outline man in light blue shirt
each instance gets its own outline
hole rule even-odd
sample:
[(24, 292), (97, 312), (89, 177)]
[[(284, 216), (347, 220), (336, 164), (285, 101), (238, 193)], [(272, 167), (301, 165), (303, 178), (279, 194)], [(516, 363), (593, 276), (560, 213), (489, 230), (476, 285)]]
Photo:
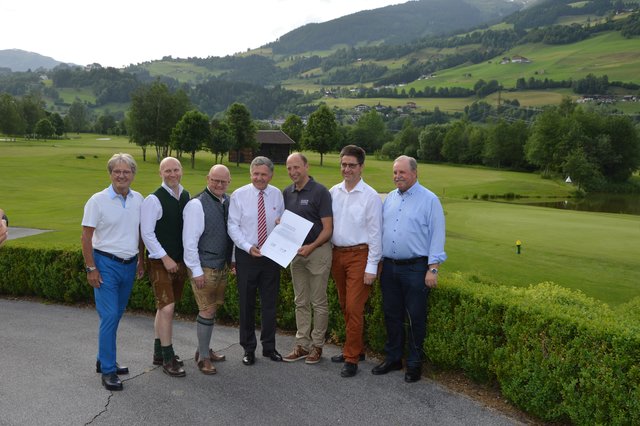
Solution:
[(423, 347), (426, 331), (427, 302), (430, 290), (436, 287), (439, 265), (447, 258), (444, 250), (445, 236), (445, 223), (443, 209), (437, 196), (418, 182), (416, 159), (406, 156), (400, 156), (393, 163), (393, 178), (397, 189), (389, 193), (383, 205), (382, 253), (383, 257), (383, 265), (381, 275), (381, 286), (387, 338), (385, 346), (386, 357), (384, 362), (373, 368), (372, 373), (378, 375), (401, 369), (405, 342), (405, 315), (409, 323), (408, 337), (408, 354), (406, 362), (405, 382), (414, 382), (420, 380), (423, 355)]

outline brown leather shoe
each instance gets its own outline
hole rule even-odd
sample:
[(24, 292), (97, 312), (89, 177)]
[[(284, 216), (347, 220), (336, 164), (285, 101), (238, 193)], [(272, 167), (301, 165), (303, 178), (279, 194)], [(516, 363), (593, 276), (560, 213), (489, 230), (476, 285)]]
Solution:
[(168, 362), (163, 364), (162, 368), (164, 373), (172, 377), (185, 377), (186, 373), (182, 367), (179, 364), (177, 360), (177, 356), (175, 356)]
[[(162, 356), (158, 356), (154, 355), (152, 364), (155, 365), (162, 366), (164, 362)], [(175, 354), (175, 358), (178, 363), (181, 367), (184, 366), (184, 362), (176, 355)]]
[(203, 374), (210, 375), (214, 374), (217, 372), (215, 366), (212, 365), (210, 360), (206, 358), (203, 359), (198, 361), (197, 365), (199, 369)]
[[(209, 349), (209, 358), (211, 362), (219, 362), (224, 361), (226, 360), (226, 356), (224, 354), (220, 355), (216, 354), (212, 349)], [(195, 356), (195, 360), (197, 364), (199, 360), (199, 350), (196, 350)]]

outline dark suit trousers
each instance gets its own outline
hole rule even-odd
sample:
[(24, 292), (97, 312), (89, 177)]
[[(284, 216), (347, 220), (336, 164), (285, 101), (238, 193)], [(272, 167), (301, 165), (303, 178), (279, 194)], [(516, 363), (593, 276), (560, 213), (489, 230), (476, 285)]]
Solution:
[(240, 314), (240, 343), (245, 351), (255, 351), (257, 344), (255, 330), (255, 317), (256, 297), (259, 290), (261, 311), (261, 334), (260, 339), (263, 352), (275, 351), (276, 317), (276, 308), (279, 294), (280, 276), (280, 265), (266, 257), (254, 258), (243, 250), (236, 248), (236, 260), (237, 282), (239, 296)]

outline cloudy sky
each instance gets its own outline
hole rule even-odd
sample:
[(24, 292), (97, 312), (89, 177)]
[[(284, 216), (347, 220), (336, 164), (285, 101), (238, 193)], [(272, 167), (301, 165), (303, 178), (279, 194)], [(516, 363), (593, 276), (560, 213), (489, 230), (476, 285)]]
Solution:
[(83, 65), (96, 62), (104, 66), (119, 67), (169, 56), (176, 58), (218, 56), (225, 56), (261, 46), (298, 27), (310, 22), (322, 22), (360, 11), (402, 3), (407, 0), (148, 0), (111, 0), (107, 2), (97, 2), (90, 0), (3, 0), (0, 4), (1, 29), (0, 49), (19, 49), (38, 53), (61, 61)]

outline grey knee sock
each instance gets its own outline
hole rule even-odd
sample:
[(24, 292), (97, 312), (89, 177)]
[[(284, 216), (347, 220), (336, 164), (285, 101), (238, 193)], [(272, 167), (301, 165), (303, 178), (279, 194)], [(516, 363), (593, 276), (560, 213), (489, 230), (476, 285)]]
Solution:
[(197, 329), (198, 345), (198, 349), (200, 356), (200, 360), (204, 357), (208, 357), (210, 345), (210, 342), (214, 324), (214, 318), (204, 318), (199, 315), (197, 317)]

